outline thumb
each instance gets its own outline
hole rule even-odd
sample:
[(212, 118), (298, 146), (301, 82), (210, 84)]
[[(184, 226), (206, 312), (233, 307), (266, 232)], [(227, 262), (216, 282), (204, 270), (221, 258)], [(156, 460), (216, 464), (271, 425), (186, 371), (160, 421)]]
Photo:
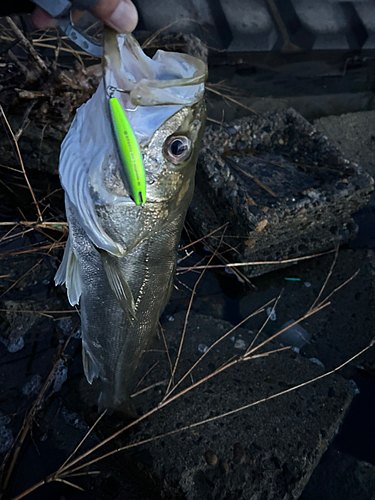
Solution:
[(134, 30), (138, 22), (138, 14), (135, 6), (131, 0), (99, 0), (95, 7), (92, 9), (92, 13), (106, 24), (115, 29), (116, 31), (124, 33), (129, 33)]

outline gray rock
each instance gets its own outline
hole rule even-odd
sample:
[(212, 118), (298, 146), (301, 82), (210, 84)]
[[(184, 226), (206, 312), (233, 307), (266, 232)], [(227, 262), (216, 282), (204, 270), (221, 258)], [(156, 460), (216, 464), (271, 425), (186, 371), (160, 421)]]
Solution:
[[(198, 162), (195, 193), (188, 217), (199, 236), (204, 236), (227, 223), (224, 236), (224, 242), (237, 250), (231, 253), (232, 259), (239, 262), (274, 261), (294, 258), (330, 249), (354, 236), (358, 228), (350, 217), (368, 202), (373, 186), (373, 179), (361, 168), (345, 159), (331, 143), (294, 110), (290, 109), (237, 120), (217, 126), (207, 128), (204, 141), (204, 150)], [(283, 266), (277, 263), (270, 265), (245, 266), (241, 269), (249, 276), (256, 276)], [(208, 240), (213, 247), (217, 246), (220, 231)], [(234, 135), (233, 128), (238, 132)]]
[[(160, 489), (162, 498), (198, 500), (207, 499), (291, 499), (299, 496), (327, 446), (336, 432), (355, 392), (349, 382), (336, 375), (227, 417), (145, 444), (130, 458), (133, 468), (136, 461), (139, 468)], [(230, 411), (281, 391), (321, 374), (323, 369), (290, 350), (235, 365), (225, 372), (214, 377), (141, 423), (132, 437), (133, 442), (160, 434)], [(232, 327), (229, 323), (193, 313), (189, 318), (188, 329), (176, 380), (197, 360), (197, 345), (201, 342), (209, 345)], [(221, 342), (192, 373), (194, 382), (210, 373), (227, 359), (238, 353), (228, 337)], [(170, 352), (174, 358), (186, 314), (177, 313), (173, 323), (166, 322), (163, 326)], [(147, 376), (146, 386), (169, 377), (165, 353), (154, 353), (147, 353), (149, 366), (158, 359), (160, 364)], [(154, 398), (156, 404), (166, 390), (164, 385), (150, 390), (145, 401), (141, 396), (135, 399), (142, 405)], [(236, 332), (249, 344), (254, 335), (243, 329)], [(274, 348), (279, 344), (270, 344), (266, 350)]]
[(350, 113), (339, 116), (331, 116), (320, 118), (314, 122), (314, 127), (323, 134), (327, 136), (332, 143), (338, 148), (343, 155), (351, 161), (362, 165), (373, 177), (375, 174), (375, 111), (361, 111), (363, 112)]
[(334, 449), (329, 449), (323, 457), (320, 463), (314, 472), (309, 482), (300, 499), (301, 500), (314, 500), (318, 498), (321, 500), (373, 500), (375, 496), (375, 466), (344, 454)]

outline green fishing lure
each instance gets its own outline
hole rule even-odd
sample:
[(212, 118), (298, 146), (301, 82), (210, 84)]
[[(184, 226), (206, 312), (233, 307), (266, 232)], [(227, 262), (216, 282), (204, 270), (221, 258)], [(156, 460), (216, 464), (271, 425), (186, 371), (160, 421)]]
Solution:
[(142, 156), (137, 140), (131, 127), (124, 111), (119, 101), (116, 97), (109, 97), (109, 103), (110, 115), (120, 158), (122, 165), (121, 176), (125, 183), (129, 191), (129, 195), (137, 205), (143, 205), (146, 200), (146, 179)]

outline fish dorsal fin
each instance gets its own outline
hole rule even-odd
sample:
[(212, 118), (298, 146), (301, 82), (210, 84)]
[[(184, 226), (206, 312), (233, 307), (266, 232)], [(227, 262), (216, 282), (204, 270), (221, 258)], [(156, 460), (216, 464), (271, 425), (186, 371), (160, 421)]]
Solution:
[(69, 303), (73, 306), (79, 303), (80, 298), (82, 291), (82, 283), (79, 270), (78, 262), (71, 246), (70, 237), (68, 237), (63, 257), (63, 259), (55, 277), (55, 285), (64, 284), (66, 285)]
[(134, 298), (128, 284), (119, 270), (118, 270), (113, 258), (106, 252), (102, 250), (99, 250), (107, 277), (111, 289), (122, 308), (130, 320), (134, 320), (136, 315)]

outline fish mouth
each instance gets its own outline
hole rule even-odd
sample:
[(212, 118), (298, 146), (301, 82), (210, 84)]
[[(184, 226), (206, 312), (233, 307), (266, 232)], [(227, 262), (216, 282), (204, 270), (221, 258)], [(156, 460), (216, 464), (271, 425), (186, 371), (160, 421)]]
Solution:
[(167, 120), (184, 106), (191, 106), (203, 99), (204, 89), (204, 83), (207, 77), (207, 68), (204, 62), (187, 54), (175, 53), (158, 50), (152, 58), (147, 56), (133, 36), (129, 34), (118, 34), (109, 28), (105, 30), (104, 43), (103, 71), (106, 91), (117, 97), (120, 101), (139, 144), (147, 144), (157, 129)]

